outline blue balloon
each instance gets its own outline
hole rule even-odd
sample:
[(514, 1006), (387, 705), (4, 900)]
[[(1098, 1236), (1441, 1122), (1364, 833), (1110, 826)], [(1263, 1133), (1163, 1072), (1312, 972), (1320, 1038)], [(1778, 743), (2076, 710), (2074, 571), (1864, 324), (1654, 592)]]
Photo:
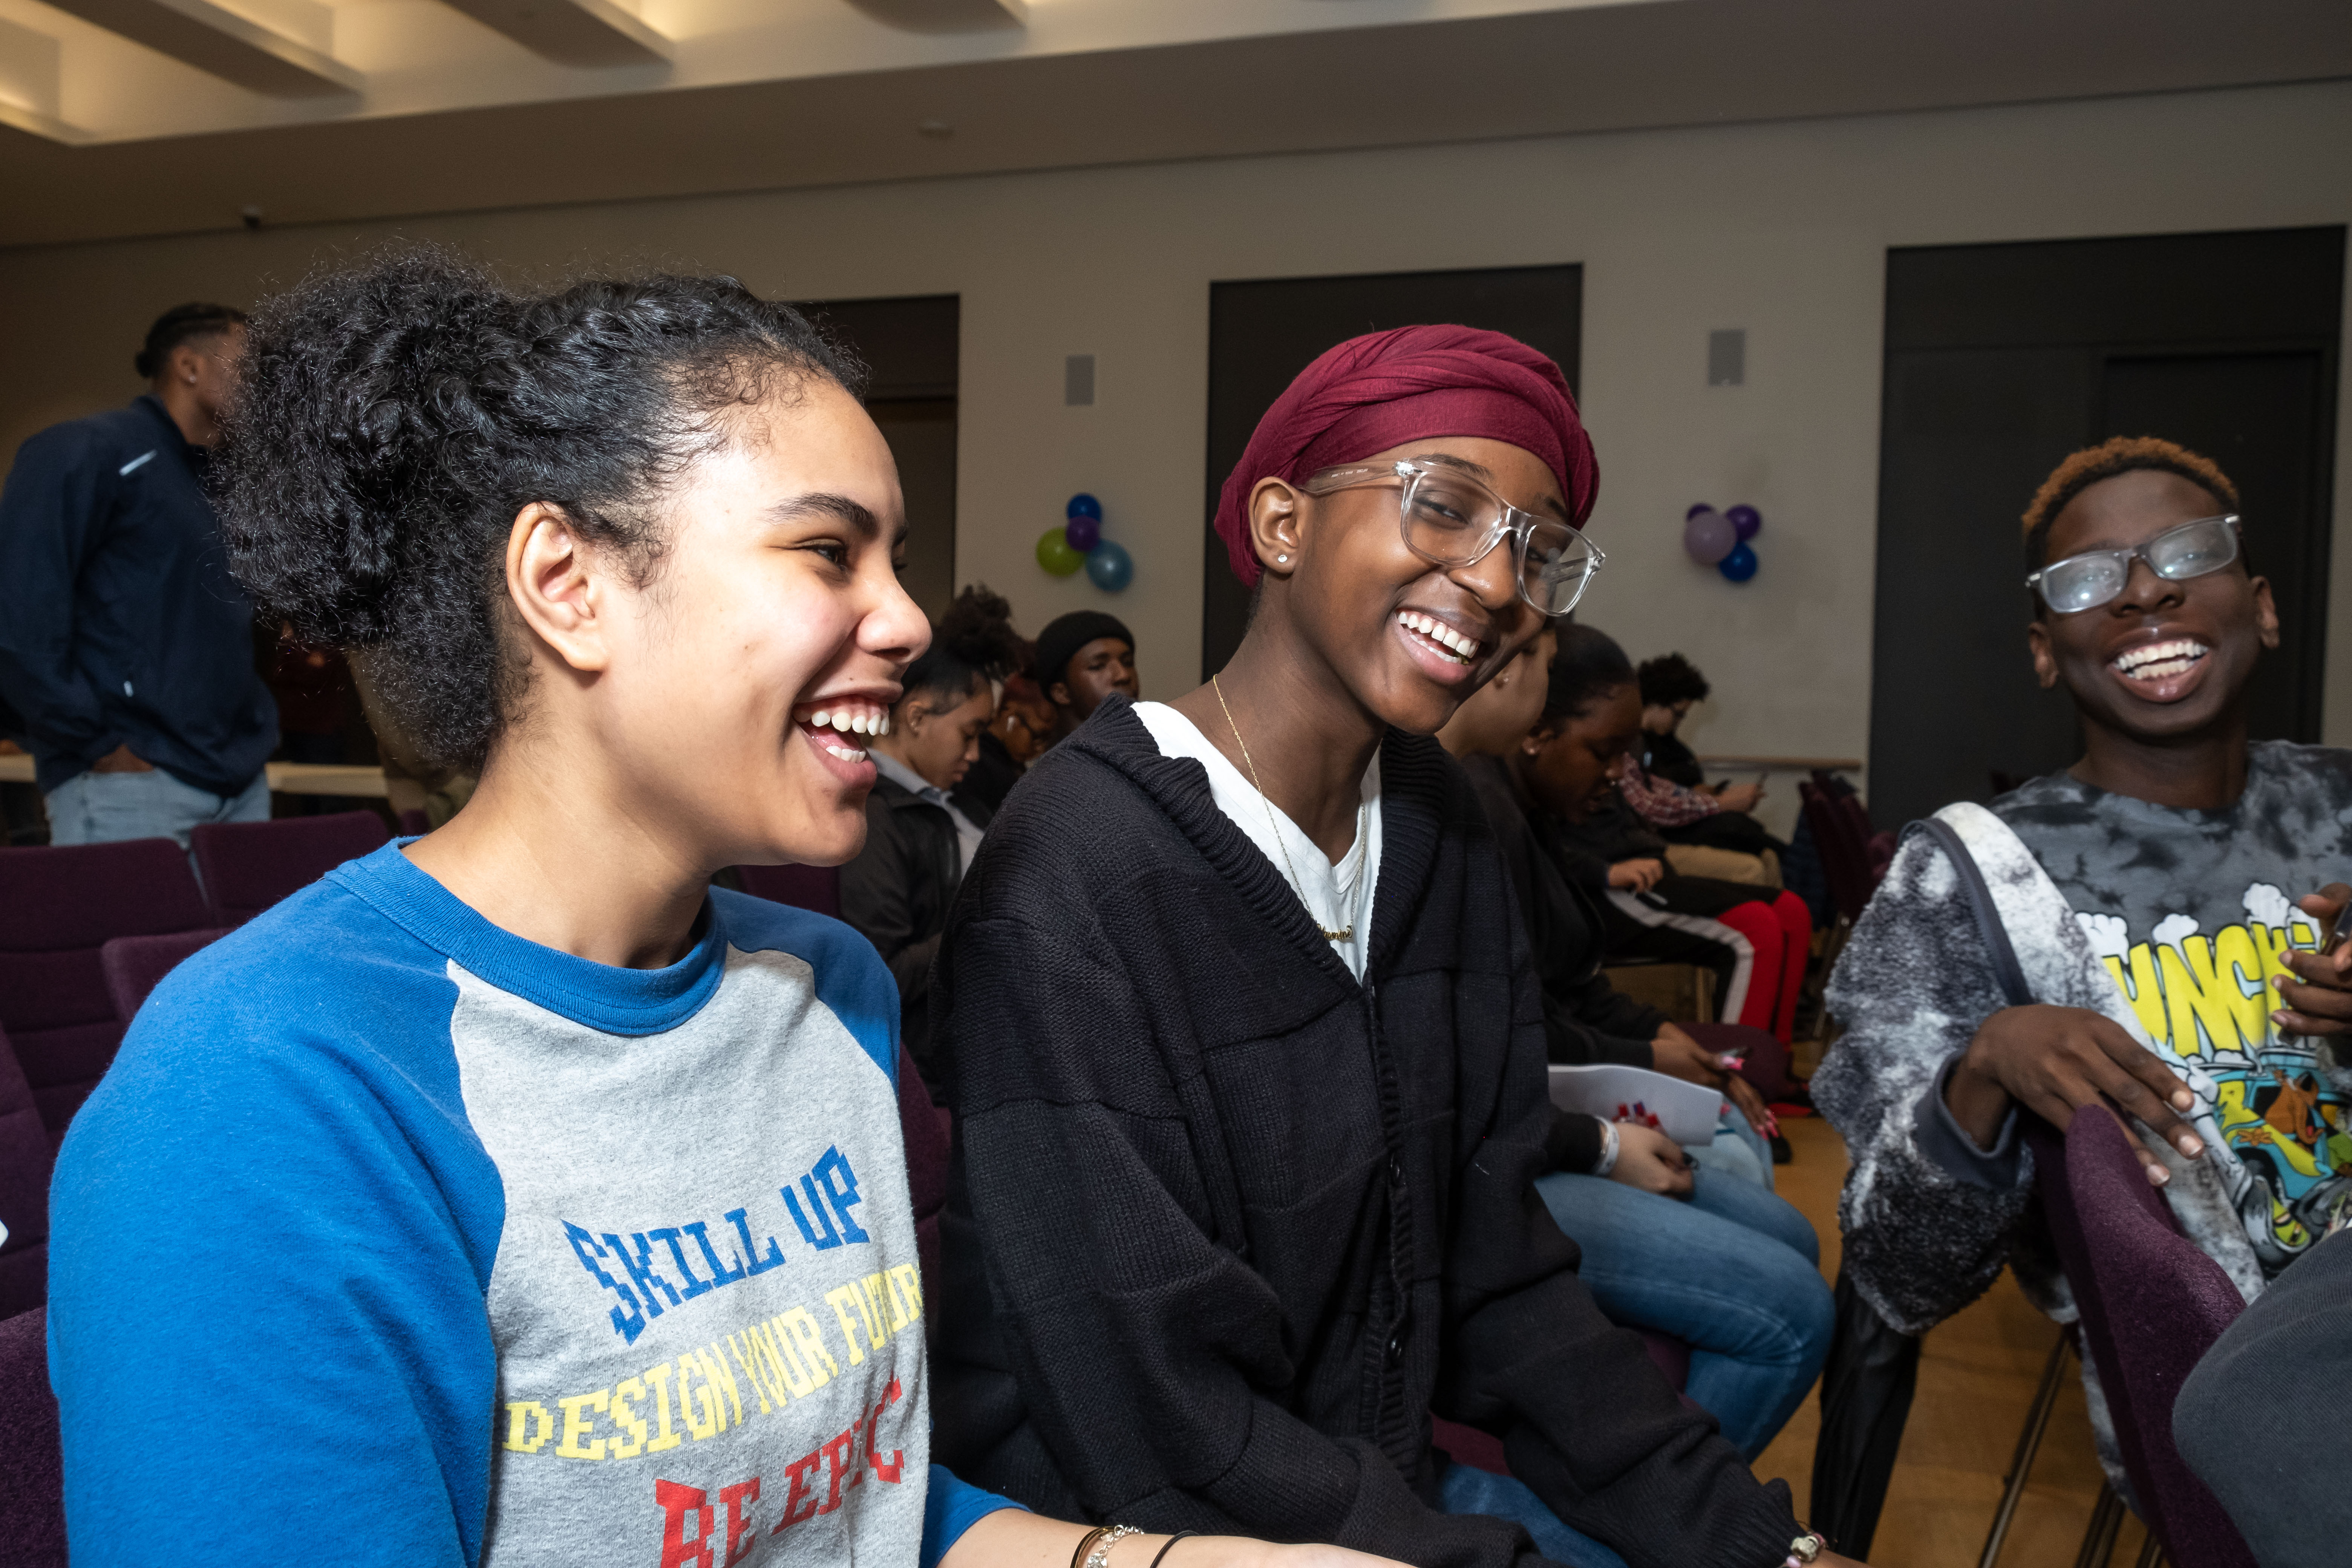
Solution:
[[(1759, 558), (1750, 545), (1743, 542), (1739, 543), (1717, 563), (1717, 570), (1728, 580), (1735, 583), (1746, 582), (1755, 575), (1759, 565)], [(1092, 561), (1090, 556), (1088, 568), (1091, 572)]]
[(1130, 554), (1117, 542), (1105, 540), (1086, 555), (1086, 571), (1091, 581), (1099, 588), (1108, 593), (1117, 593), (1125, 589), (1133, 578), (1133, 563)]
[(1090, 493), (1080, 492), (1070, 499), (1066, 508), (1066, 516), (1075, 518), (1082, 516), (1099, 520), (1102, 516), (1101, 502)]
[(1101, 522), (1099, 517), (1073, 513), (1066, 523), (1064, 531), (1068, 547), (1082, 553), (1091, 552), (1100, 540)]

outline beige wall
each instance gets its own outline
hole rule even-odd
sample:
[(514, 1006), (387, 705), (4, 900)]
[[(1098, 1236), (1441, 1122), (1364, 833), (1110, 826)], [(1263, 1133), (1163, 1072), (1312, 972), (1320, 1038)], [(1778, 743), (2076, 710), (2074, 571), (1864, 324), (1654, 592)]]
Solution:
[[(1049, 174), (468, 216), (369, 230), (289, 230), (0, 252), (0, 290), (14, 321), (0, 400), (0, 449), (47, 422), (129, 396), (131, 349), (153, 312), (184, 297), (248, 300), (330, 249), (393, 232), (449, 239), (500, 262), (551, 268), (646, 259), (731, 270), (767, 294), (813, 299), (957, 291), (964, 327), (958, 568), (1008, 593), (1027, 629), (1068, 608), (1108, 602), (1137, 629), (1148, 694), (1175, 695), (1197, 672), (1208, 283), (1222, 279), (1576, 261), (1585, 263), (1584, 400), (1604, 473), (1593, 534), (1612, 558), (1587, 606), (1637, 658), (1679, 647), (1708, 670), (1719, 696), (1693, 731), (1702, 751), (1864, 755), (1867, 747), (1883, 274), (1886, 247), (2352, 221), (2352, 82), (2084, 103)], [(1105, 499), (1108, 533), (1135, 552), (1137, 584), (1117, 601), (1036, 569), (1030, 547), (1080, 488)], [(2340, 396), (2328, 739), (2352, 741), (2352, 396)], [(1680, 557), (1679, 520), (1696, 500), (1752, 501), (1767, 517), (1759, 576), (1738, 588)], [(1705, 385), (1705, 333), (1734, 325), (1748, 331), (1748, 384), (1734, 390)], [(1076, 410), (1060, 405), (1063, 356), (1098, 355), (1098, 404)], [(2020, 657), (2005, 634), (1954, 659)]]

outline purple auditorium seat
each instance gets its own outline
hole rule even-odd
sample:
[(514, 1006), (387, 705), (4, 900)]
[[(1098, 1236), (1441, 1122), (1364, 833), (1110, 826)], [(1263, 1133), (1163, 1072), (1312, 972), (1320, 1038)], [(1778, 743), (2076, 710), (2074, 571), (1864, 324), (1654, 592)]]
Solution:
[(2244, 1304), (2222, 1268), (2182, 1236), (2168, 1205), (2147, 1181), (2122, 1121), (2104, 1103), (2078, 1112), (2063, 1138), (2036, 1117), (2024, 1123), (2036, 1165), (2036, 1194), (2047, 1217), (2057, 1255), (2079, 1307), (2083, 1335), (2113, 1417), (2121, 1457), (2143, 1516), (2170, 1562), (2197, 1568), (2255, 1568), (2255, 1559), (2214, 1495), (2180, 1458), (2172, 1436), (2172, 1409), (2182, 1383)]
[(427, 814), (422, 809), (404, 809), (398, 814), (400, 837), (421, 837), (432, 831), (432, 826)]
[(103, 973), (100, 949), (112, 937), (184, 931), (214, 925), (184, 853), (168, 837), (86, 846), (0, 848), (0, 1017), (54, 1144), (111, 1060), (123, 1031)]
[(4, 1030), (0, 1032), (0, 1220), (8, 1232), (0, 1247), (0, 1319), (40, 1308), (46, 1300), (47, 1192), (54, 1153), (50, 1137)]
[(840, 872), (838, 868), (797, 865), (762, 866), (743, 866), (735, 868), (744, 891), (751, 895), (837, 918), (840, 914)]
[(47, 1376), (46, 1310), (35, 1307), (0, 1321), (0, 1559), (17, 1568), (68, 1568), (64, 1508), (58, 1407)]
[(201, 825), (193, 831), (191, 847), (215, 917), (209, 923), (219, 927), (241, 924), (345, 862), (366, 855), (387, 841), (389, 834), (381, 817), (366, 810), (317, 816), (284, 818), (262, 822)]
[(204, 928), (181, 933), (111, 938), (100, 949), (100, 966), (119, 1020), (127, 1027), (148, 995), (163, 978), (188, 956), (227, 932), (227, 928)]

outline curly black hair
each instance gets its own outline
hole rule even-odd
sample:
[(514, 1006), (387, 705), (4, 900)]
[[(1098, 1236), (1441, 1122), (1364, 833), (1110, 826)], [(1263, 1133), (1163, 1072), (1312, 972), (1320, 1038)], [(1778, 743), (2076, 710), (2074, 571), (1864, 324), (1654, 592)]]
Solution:
[(902, 701), (919, 694), (963, 701), (982, 681), (1002, 680), (1020, 668), (1028, 657), (1027, 646), (1012, 627), (1010, 602), (980, 584), (961, 591), (934, 628), (929, 647), (904, 675)]
[(1701, 701), (1706, 699), (1712, 689), (1701, 672), (1682, 655), (1676, 652), (1642, 662), (1637, 674), (1644, 706), (1669, 706), (1684, 700)]
[(166, 311), (152, 323), (132, 364), (136, 373), (142, 380), (153, 381), (164, 373), (173, 351), (184, 343), (216, 335), (247, 321), (246, 313), (231, 306), (191, 301)]
[(534, 501), (560, 510), (578, 537), (618, 553), (640, 583), (651, 579), (661, 556), (658, 499), (688, 466), (728, 439), (730, 412), (824, 378), (856, 393), (864, 378), (856, 361), (789, 307), (761, 300), (732, 279), (667, 275), (581, 282), (544, 297), (520, 293), (453, 250), (410, 247), (315, 275), (257, 310), (215, 469), (221, 520), (234, 573), (268, 614), (290, 621), (302, 640), (360, 652), (392, 720), (430, 763), (476, 772), (525, 698), (528, 666), (513, 636), (503, 574), (506, 544), (517, 513)]
[(1554, 721), (1579, 717), (1598, 701), (1636, 679), (1634, 668), (1620, 646), (1605, 634), (1589, 626), (1571, 623), (1559, 628), (1557, 650), (1549, 668), (1549, 683), (1543, 710), (1545, 719)]

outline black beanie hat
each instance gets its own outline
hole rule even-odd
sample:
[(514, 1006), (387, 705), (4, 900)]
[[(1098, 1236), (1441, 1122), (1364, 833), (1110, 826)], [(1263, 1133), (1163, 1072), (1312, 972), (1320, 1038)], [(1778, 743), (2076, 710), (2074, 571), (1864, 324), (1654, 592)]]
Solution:
[(1127, 643), (1132, 651), (1136, 642), (1132, 633), (1120, 620), (1104, 612), (1087, 610), (1070, 613), (1054, 620), (1042, 630), (1035, 642), (1035, 680), (1042, 690), (1063, 679), (1069, 661), (1084, 646), (1103, 637), (1115, 637)]

